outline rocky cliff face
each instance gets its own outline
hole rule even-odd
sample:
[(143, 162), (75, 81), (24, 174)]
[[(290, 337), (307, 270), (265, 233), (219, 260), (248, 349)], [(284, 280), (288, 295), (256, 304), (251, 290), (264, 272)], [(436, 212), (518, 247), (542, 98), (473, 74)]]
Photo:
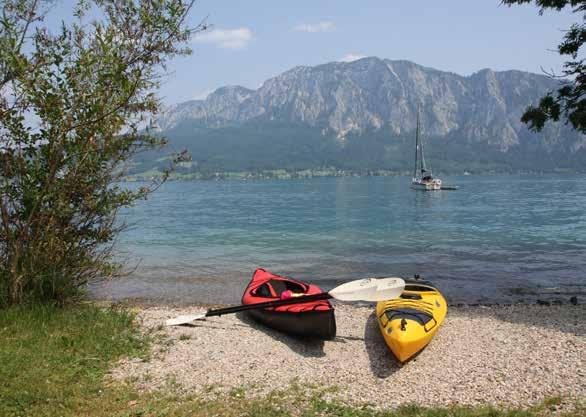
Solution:
[(551, 125), (541, 134), (533, 136), (519, 119), (527, 105), (536, 102), (544, 93), (558, 88), (558, 82), (541, 75), (515, 71), (495, 72), (486, 68), (468, 77), (424, 67), (407, 61), (392, 61), (371, 57), (348, 63), (335, 62), (313, 67), (297, 67), (267, 81), (256, 91), (237, 86), (220, 88), (205, 99), (181, 103), (169, 109), (159, 120), (160, 129), (167, 130), (185, 122), (213, 128), (237, 125), (249, 121), (275, 121), (319, 128), (323, 134), (343, 138), (349, 134), (360, 135), (387, 127), (395, 136), (414, 131), (417, 109), (421, 109), (424, 135), (436, 137), (455, 137), (466, 143), (485, 143), (505, 152), (527, 137), (534, 137), (547, 147), (559, 143), (560, 135), (568, 134), (573, 137), (568, 146), (571, 151), (584, 146), (584, 139), (558, 124)]
[(239, 107), (244, 102), (250, 98), (254, 91), (240, 86), (227, 86), (218, 89), (212, 93), (204, 100), (193, 100), (175, 105), (166, 110), (162, 116), (158, 119), (157, 124), (160, 130), (164, 131), (174, 127), (179, 123), (187, 121), (198, 122), (208, 126), (220, 126), (238, 120)]
[[(551, 123), (539, 134), (531, 133), (520, 119), (527, 106), (538, 101), (545, 93), (558, 89), (560, 83), (545, 76), (518, 71), (497, 72), (485, 69), (466, 77), (421, 66), (411, 62), (366, 58), (348, 63), (335, 62), (313, 67), (296, 67), (267, 81), (256, 90), (235, 86), (220, 88), (206, 98), (178, 104), (168, 109), (158, 120), (159, 131), (170, 140), (173, 149), (188, 149), (194, 161), (181, 167), (181, 173), (232, 171), (252, 171), (278, 169), (298, 170), (328, 168), (354, 171), (387, 170), (409, 172), (411, 168), (417, 112), (421, 113), (423, 139), (426, 144), (427, 161), (441, 172), (496, 172), (586, 170), (586, 137), (577, 133), (563, 123)], [(161, 168), (165, 163), (164, 152), (146, 154), (135, 161), (134, 172), (150, 172)]]

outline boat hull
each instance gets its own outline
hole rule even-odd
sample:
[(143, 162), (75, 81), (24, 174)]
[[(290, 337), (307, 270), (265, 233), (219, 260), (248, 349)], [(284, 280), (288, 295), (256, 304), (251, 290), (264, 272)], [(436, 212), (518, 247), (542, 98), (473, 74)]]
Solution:
[(335, 317), (333, 309), (328, 311), (308, 311), (296, 313), (286, 312), (278, 312), (260, 309), (262, 310), (251, 310), (247, 311), (248, 316), (260, 323), (279, 331), (299, 337), (328, 340), (335, 338), (336, 332), (336, 328)]
[(441, 293), (429, 283), (413, 282), (408, 281), (404, 291), (398, 299), (377, 303), (376, 310), (377, 319), (381, 333), (387, 345), (396, 358), (401, 362), (405, 362), (411, 359), (427, 346), (435, 335), (445, 319), (447, 312), (447, 302)]
[[(271, 308), (249, 310), (245, 313), (256, 321), (273, 329), (299, 337), (315, 338), (328, 340), (336, 337), (336, 326), (334, 310), (330, 303), (325, 300), (314, 301)], [(288, 291), (294, 295), (310, 295), (322, 293), (320, 288), (314, 285), (273, 274), (263, 269), (257, 269), (246, 289), (242, 298), (242, 304), (253, 304), (281, 299), (283, 292)]]
[(432, 182), (427, 182), (413, 181), (411, 185), (412, 188), (416, 190), (429, 191), (437, 191), (442, 189), (441, 181), (435, 181), (435, 180)]

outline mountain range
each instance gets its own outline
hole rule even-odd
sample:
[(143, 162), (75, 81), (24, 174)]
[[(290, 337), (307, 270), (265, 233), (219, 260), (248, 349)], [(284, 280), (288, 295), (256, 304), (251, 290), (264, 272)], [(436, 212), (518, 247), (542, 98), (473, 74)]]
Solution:
[[(528, 105), (536, 103), (545, 93), (558, 89), (561, 82), (542, 75), (513, 70), (499, 72), (483, 69), (467, 77), (408, 62), (370, 57), (351, 62), (334, 62), (316, 66), (299, 66), (265, 81), (256, 91), (238, 85), (218, 88), (204, 100), (193, 100), (171, 106), (157, 120), (157, 133), (166, 136), (174, 150), (188, 149), (194, 161), (181, 165), (179, 173), (226, 171), (295, 170), (330, 168), (352, 171), (381, 170), (408, 172), (413, 164), (415, 129), (418, 110), (422, 124), (422, 134), (427, 158), (436, 172), (492, 172), (582, 170), (586, 161), (586, 138), (561, 122), (548, 124), (541, 133), (533, 133), (519, 120)], [(145, 154), (135, 161), (134, 173), (158, 170), (168, 161), (163, 151)]]

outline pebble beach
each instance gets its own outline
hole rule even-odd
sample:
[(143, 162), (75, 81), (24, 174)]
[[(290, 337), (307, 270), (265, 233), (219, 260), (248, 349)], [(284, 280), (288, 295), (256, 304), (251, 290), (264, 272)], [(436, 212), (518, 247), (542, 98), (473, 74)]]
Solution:
[(189, 326), (165, 327), (165, 320), (182, 314), (195, 314), (205, 310), (201, 307), (177, 308), (165, 306), (144, 307), (138, 315), (145, 329), (153, 329), (162, 336), (149, 361), (129, 360), (119, 363), (112, 376), (117, 380), (132, 380), (139, 389), (148, 391), (163, 388), (171, 378), (181, 391), (195, 394), (209, 392), (211, 386), (222, 391), (243, 386), (251, 392), (266, 392), (287, 387), (291, 383), (337, 387), (336, 396), (348, 403), (390, 407), (413, 403), (423, 406), (488, 405), (524, 408), (538, 403), (549, 397), (560, 396), (567, 402), (584, 402), (586, 398), (586, 305), (553, 305), (463, 306), (449, 308), (447, 319), (429, 346), (411, 361), (402, 366), (394, 359), (379, 332), (372, 307), (336, 304), (337, 337), (331, 341), (300, 340), (257, 324), (242, 313), (209, 318)]

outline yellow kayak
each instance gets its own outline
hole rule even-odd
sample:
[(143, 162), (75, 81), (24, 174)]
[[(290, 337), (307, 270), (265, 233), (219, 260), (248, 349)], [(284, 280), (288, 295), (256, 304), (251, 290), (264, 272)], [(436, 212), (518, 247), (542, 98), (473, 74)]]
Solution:
[(445, 299), (439, 291), (428, 282), (424, 281), (407, 281), (403, 292), (399, 298), (393, 300), (377, 302), (376, 313), (380, 329), (386, 343), (397, 359), (401, 362), (406, 362), (422, 350), (431, 340), (443, 322), (447, 312), (447, 304)]

